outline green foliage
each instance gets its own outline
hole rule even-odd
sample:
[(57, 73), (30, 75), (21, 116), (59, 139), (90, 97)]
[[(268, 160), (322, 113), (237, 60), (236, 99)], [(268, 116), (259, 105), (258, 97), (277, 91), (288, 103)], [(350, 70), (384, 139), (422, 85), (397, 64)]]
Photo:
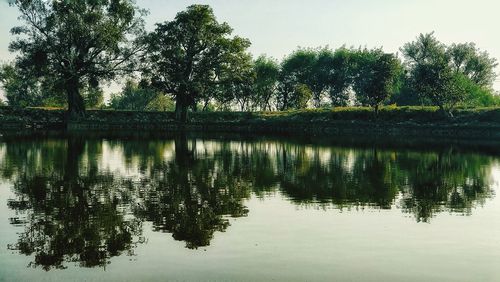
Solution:
[(308, 103), (313, 96), (313, 92), (311, 90), (307, 85), (303, 84), (300, 84), (296, 85), (292, 96), (292, 100), (290, 102), (292, 108), (297, 109), (303, 109), (307, 108), (308, 104)]
[(469, 79), (464, 81), (466, 90), (467, 91), (467, 95), (464, 101), (461, 105), (462, 106), (475, 108), (476, 107), (485, 107), (500, 106), (500, 96), (496, 94), (492, 93), (492, 89), (483, 87), (473, 82)]
[[(9, 106), (22, 108), (29, 107), (66, 107), (67, 105), (64, 93), (55, 88), (51, 81), (43, 80), (33, 77), (30, 73), (26, 73), (14, 65), (3, 65), (0, 72), (0, 80)], [(88, 87), (79, 90), (87, 108), (98, 108), (103, 105), (104, 95), (103, 91), (98, 87)]]
[(334, 106), (345, 106), (352, 102), (349, 95), (352, 91), (356, 92), (358, 100), (362, 105), (370, 105), (376, 108), (384, 102), (401, 87), (402, 67), (398, 58), (390, 54), (385, 54), (379, 49), (370, 50), (364, 49), (355, 50), (342, 47), (334, 51), (327, 48), (317, 49), (299, 49), (286, 58), (282, 63), (279, 79), (279, 89), (277, 97), (278, 109), (285, 110), (294, 108), (293, 101), (300, 98), (295, 97), (297, 85), (305, 85), (312, 93), (313, 105), (318, 108), (325, 105), (325, 94), (329, 93), (330, 104)]
[(263, 56), (261, 56), (254, 61), (255, 85), (254, 89), (257, 107), (263, 110), (272, 110), (272, 100), (275, 98), (280, 71), (279, 65), (274, 59)]
[(394, 92), (387, 103), (388, 104), (394, 104), (400, 106), (431, 106), (432, 102), (427, 98), (417, 93), (411, 81), (407, 78), (407, 73), (403, 70), (400, 74), (398, 87), (398, 91)]
[(146, 106), (144, 110), (149, 111), (166, 111), (173, 112), (175, 109), (175, 104), (173, 100), (169, 97), (165, 95), (158, 95), (152, 99)]
[[(500, 123), (500, 107), (480, 108), (458, 108), (453, 111), (454, 119), (450, 120), (444, 117), (438, 107), (406, 106), (408, 107), (381, 106), (377, 118), (373, 114), (373, 110), (368, 107), (337, 107), (330, 109), (310, 109), (268, 112), (241, 112), (219, 111), (192, 112), (191, 121), (195, 123), (206, 124), (219, 123), (223, 127), (228, 124), (227, 130), (237, 126), (249, 124), (278, 129), (283, 126), (294, 126), (300, 124), (313, 127), (323, 123), (344, 124), (353, 129), (357, 128), (357, 124), (366, 125), (371, 125), (375, 122), (381, 122), (389, 126), (396, 124), (406, 124), (411, 125), (420, 124), (425, 126), (444, 125), (453, 125), (466, 124), (471, 127), (496, 126)], [(84, 122), (99, 128), (103, 125), (108, 126), (116, 126), (124, 128), (164, 128), (170, 124), (175, 124), (175, 116), (173, 112), (153, 111), (88, 110)], [(18, 127), (38, 125), (57, 125), (66, 126), (65, 112), (61, 109), (39, 108), (31, 108), (21, 109), (9, 107), (0, 107), (0, 125), (11, 125)]]
[(238, 105), (240, 110), (244, 111), (253, 110), (257, 105), (257, 100), (255, 86), (256, 74), (253, 67), (253, 63), (251, 55), (244, 53), (239, 53), (228, 57), (227, 64), (224, 65), (225, 70), (219, 75), (219, 83), (215, 84), (214, 86), (219, 88), (219, 94), (217, 101), (221, 104), (232, 102), (234, 102)]
[(240, 67), (239, 63), (248, 57), (246, 50), (250, 44), (248, 40), (238, 37), (230, 37), (233, 29), (226, 23), (218, 23), (211, 8), (206, 5), (191, 5), (185, 11), (179, 12), (173, 21), (157, 24), (156, 30), (149, 35), (148, 61), (150, 65), (146, 72), (150, 77), (153, 85), (163, 92), (171, 94), (176, 98), (176, 114), (179, 121), (187, 121), (187, 108), (193, 106), (209, 93), (217, 93), (217, 87), (221, 84), (235, 86), (232, 80), (241, 75), (237, 73)]
[(495, 68), (498, 65), (496, 59), (490, 57), (488, 53), (477, 48), (474, 43), (463, 43), (461, 44), (453, 44), (447, 48), (446, 52), (449, 57), (453, 69), (457, 72), (463, 74), (474, 83), (481, 87), (487, 88), (492, 86), (492, 84), (496, 77)]
[(24, 75), (12, 65), (3, 65), (0, 72), (0, 81), (5, 94), (5, 96), (9, 104), (14, 107), (40, 106), (43, 100), (43, 96), (38, 81)]
[(121, 93), (112, 95), (109, 107), (113, 109), (122, 110), (151, 111), (174, 111), (174, 105), (173, 100), (144, 83), (137, 83), (131, 80), (128, 80), (125, 85)]
[(442, 110), (448, 113), (460, 102), (465, 98), (466, 93), (463, 87), (465, 77), (459, 75), (451, 69), (449, 58), (446, 53), (446, 46), (438, 41), (432, 33), (424, 35), (422, 33), (415, 42), (407, 43), (402, 50), (405, 57), (410, 68), (410, 74), (413, 86), (420, 95), (429, 99)]
[(353, 79), (352, 71), (354, 67), (353, 65), (354, 63), (352, 52), (351, 50), (343, 47), (336, 50), (331, 61), (331, 70), (329, 78), (330, 83), (329, 94), (331, 100), (332, 106), (347, 106), (349, 99), (349, 89), (352, 85)]
[(402, 70), (400, 62), (395, 55), (383, 53), (381, 49), (374, 49), (372, 50), (364, 49), (356, 52), (354, 56), (355, 65), (353, 79), (353, 88), (356, 93), (357, 100), (363, 105), (367, 105), (373, 107), (377, 113), (381, 104), (388, 100), (393, 93), (397, 91), (399, 74)]
[(172, 110), (174, 98), (177, 121), (185, 122), (188, 118), (188, 111), (238, 110), (242, 111), (302, 109), (308, 107), (345, 106), (357, 104), (377, 109), (384, 104), (436, 106), (450, 115), (456, 107), (486, 107), (500, 104), (498, 96), (493, 94), (492, 86), (496, 76), (497, 60), (471, 43), (444, 45), (432, 34), (420, 34), (415, 41), (405, 44), (401, 50), (405, 59), (404, 67), (396, 55), (383, 53), (382, 49), (327, 48), (299, 48), (281, 62), (262, 56), (254, 60), (247, 50), (251, 43), (246, 39), (232, 35), (233, 29), (226, 23), (219, 23), (209, 5), (192, 5), (177, 14), (174, 20), (157, 24), (155, 30), (148, 35), (144, 34), (144, 11), (135, 6), (133, 0), (75, 1), (15, 0), (10, 2), (19, 8), (24, 25), (12, 29), (12, 34), (18, 36), (10, 45), (10, 50), (19, 54), (14, 64), (1, 66), (0, 80), (9, 105), (16, 107), (67, 107), (72, 117), (83, 115), (85, 108), (99, 108), (103, 106), (103, 92), (99, 85), (103, 81), (108, 81), (119, 75), (125, 76), (140, 69), (147, 86), (127, 83), (122, 93), (111, 96), (111, 108), (115, 109), (160, 111)]
[(410, 83), (414, 88), (422, 97), (430, 100), (433, 104), (438, 106), (443, 111), (450, 114), (452, 109), (461, 104), (469, 105), (476, 103), (480, 104), (480, 100), (487, 102), (485, 90), (491, 87), (492, 82), (496, 76), (494, 69), (497, 60), (489, 58), (488, 54), (475, 48), (474, 44), (454, 44), (448, 47), (441, 43), (435, 38), (433, 33), (428, 34), (421, 34), (416, 41), (406, 44), (402, 49), (409, 71), (409, 75)]
[[(12, 34), (21, 36), (10, 43), (10, 50), (19, 54), (16, 60), (16, 67), (29, 74), (52, 86), (55, 91), (66, 92), (68, 108), (72, 116), (83, 115), (85, 107), (84, 98), (80, 92), (81, 89), (96, 89), (100, 81), (113, 79), (117, 74), (127, 73), (133, 70), (134, 57), (143, 49), (140, 41), (135, 39), (143, 33), (143, 18), (144, 12), (136, 7), (131, 0), (93, 1), (94, 0), (73, 1), (16, 0), (12, 3), (18, 7), (21, 14), (20, 19), (24, 21), (24, 25), (12, 28)], [(95, 100), (89, 104), (95, 104)]]
[(294, 108), (294, 102), (303, 98), (299, 97), (294, 97), (293, 95), (297, 94), (297, 86), (301, 84), (307, 86), (313, 93), (315, 101), (320, 101), (319, 93), (315, 91), (319, 88), (314, 70), (318, 60), (318, 52), (313, 49), (299, 49), (284, 59), (281, 65), (281, 70), (279, 80), (279, 93), (277, 101), (278, 107), (281, 110), (285, 110)]
[(4, 91), (8, 104), (14, 107), (28, 107), (51, 106), (63, 106), (65, 103), (63, 93), (57, 91), (50, 85), (50, 81), (41, 81), (28, 72), (26, 72), (12, 64), (6, 64), (0, 67), (0, 82)]
[(88, 88), (82, 90), (82, 95), (85, 102), (86, 109), (87, 108), (100, 108), (104, 106), (104, 93), (102, 89), (98, 87), (86, 87)]
[[(399, 123), (422, 124), (450, 124), (450, 120), (443, 116), (438, 107), (406, 106), (407, 107), (381, 106), (377, 118), (373, 114), (373, 110), (368, 107), (337, 107), (330, 109), (309, 109), (269, 112), (228, 112), (192, 113), (192, 122), (209, 123), (213, 122), (232, 123), (252, 123), (278, 127), (285, 124), (292, 124), (305, 123), (313, 126), (318, 123), (339, 122), (348, 122), (354, 129), (356, 125), (352, 123), (379, 122), (385, 122), (389, 124)], [(459, 123), (463, 122), (468, 124), (479, 123), (490, 123), (497, 124), (500, 120), (500, 108), (476, 108), (474, 109), (455, 109), (453, 113), (455, 117), (454, 122)]]

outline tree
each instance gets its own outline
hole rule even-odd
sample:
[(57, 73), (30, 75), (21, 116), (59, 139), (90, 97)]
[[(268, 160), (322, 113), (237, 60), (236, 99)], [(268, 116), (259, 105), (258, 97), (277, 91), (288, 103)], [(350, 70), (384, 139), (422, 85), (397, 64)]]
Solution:
[(9, 105), (15, 107), (40, 106), (43, 100), (43, 94), (38, 81), (30, 77), (24, 75), (12, 65), (7, 64), (2, 66), (0, 73), (0, 81)]
[(400, 71), (401, 71), (401, 64), (395, 55), (385, 53), (380, 49), (366, 50), (359, 50), (356, 54), (356, 64), (354, 82), (353, 86), (356, 93), (357, 100), (363, 105), (368, 105), (374, 108), (377, 115), (379, 108), (383, 102), (387, 101), (396, 90)]
[(486, 89), (477, 85), (473, 83), (469, 80), (467, 83), (467, 90), (468, 94), (463, 105), (467, 107), (485, 107), (500, 106), (500, 95), (492, 93), (490, 89)]
[(144, 49), (139, 39), (143, 32), (144, 23), (142, 16), (146, 13), (136, 7), (131, 0), (107, 0), (97, 1), (93, 0), (71, 1), (16, 0), (12, 3), (19, 8), (21, 14), (20, 18), (25, 22), (25, 26), (15, 27), (10, 31), (15, 35), (22, 36), (10, 43), (10, 51), (19, 53), (15, 63), (17, 67), (41, 79), (50, 81), (55, 89), (64, 91), (67, 97), (68, 110), (71, 117), (84, 116), (85, 104), (80, 90), (87, 87), (97, 88), (100, 81), (113, 79), (118, 73), (127, 73), (133, 70), (133, 64), (138, 53)]
[(299, 49), (286, 58), (281, 65), (281, 71), (279, 81), (279, 91), (278, 100), (279, 108), (284, 109), (290, 108), (289, 102), (298, 84), (302, 84), (307, 86), (311, 90), (313, 103), (314, 107), (321, 107), (324, 102), (324, 96), (327, 92), (330, 96), (331, 104), (335, 106), (342, 106), (347, 105), (349, 98), (349, 92), (353, 83), (354, 55), (355, 51), (342, 47), (334, 51), (327, 48), (315, 49)]
[(194, 106), (204, 95), (209, 85), (223, 83), (219, 78), (228, 77), (227, 72), (236, 69), (231, 63), (240, 61), (234, 58), (247, 56), (246, 50), (250, 45), (249, 40), (238, 37), (230, 37), (233, 29), (226, 23), (219, 23), (215, 17), (212, 9), (207, 5), (192, 5), (177, 15), (173, 21), (157, 24), (156, 30), (150, 34), (149, 39), (148, 61), (150, 65), (145, 74), (149, 76), (153, 85), (163, 92), (174, 96), (176, 103), (176, 120), (186, 122), (188, 118), (188, 108)]
[(123, 88), (121, 93), (112, 95), (110, 103), (110, 108), (114, 109), (127, 110), (150, 111), (165, 111), (174, 109), (173, 101), (162, 93), (151, 87), (144, 82), (138, 83), (132, 80), (127, 80)]
[(446, 46), (440, 42), (435, 38), (433, 33), (427, 34), (420, 34), (416, 41), (407, 44), (401, 49), (405, 58), (410, 71), (410, 78), (413, 86), (420, 95), (429, 99), (444, 112), (451, 116), (451, 111), (459, 102), (463, 100), (466, 93), (459, 91), (454, 82), (461, 81), (452, 69), (450, 62), (450, 58), (446, 51)]
[(220, 91), (217, 92), (219, 96), (215, 98), (222, 104), (232, 101), (236, 103), (241, 111), (245, 111), (254, 110), (257, 104), (257, 99), (255, 89), (255, 84), (256, 74), (253, 68), (253, 61), (250, 54), (236, 54), (236, 56), (229, 56), (227, 59), (227, 64), (223, 65), (223, 70), (219, 72), (218, 79), (218, 83), (212, 83), (213, 86), (220, 87)]
[(496, 77), (495, 69), (498, 64), (495, 58), (491, 58), (487, 52), (479, 50), (474, 43), (464, 43), (460, 44), (453, 44), (447, 48), (447, 53), (450, 58), (453, 69), (458, 73), (462, 73), (474, 83), (481, 87), (490, 88), (492, 85)]
[(331, 79), (334, 73), (335, 60), (335, 56), (334, 52), (327, 48), (324, 48), (317, 51), (316, 61), (312, 67), (312, 71), (310, 84), (308, 85), (311, 90), (313, 94), (313, 101), (315, 107), (320, 107), (322, 103), (323, 97), (325, 90), (331, 87), (332, 81)]
[(308, 102), (313, 97), (313, 93), (309, 87), (307, 85), (303, 84), (299, 84), (295, 86), (291, 101), (290, 102), (290, 106), (295, 109), (303, 109), (307, 108)]
[(82, 95), (85, 105), (86, 108), (99, 108), (103, 106), (104, 104), (104, 92), (100, 87), (96, 87), (88, 86), (86, 88), (82, 90)]
[(331, 61), (331, 72), (328, 78), (329, 82), (329, 95), (333, 106), (346, 106), (349, 100), (349, 90), (352, 85), (353, 81), (353, 58), (353, 51), (344, 47), (341, 47), (334, 52), (333, 57)]
[[(63, 107), (68, 106), (63, 92), (54, 87), (52, 80), (47, 79), (41, 80), (31, 74), (26, 72), (12, 64), (4, 64), (0, 70), (0, 81), (9, 105), (13, 107), (23, 108), (26, 107)], [(100, 87), (85, 86), (80, 91), (86, 107), (91, 108), (96, 108), (102, 106), (104, 99), (104, 93)]]
[(408, 43), (401, 49), (406, 59), (406, 63), (409, 69), (409, 77), (412, 85), (417, 92), (425, 98), (429, 99), (433, 104), (438, 106), (442, 111), (451, 116), (453, 108), (460, 104), (469, 104), (474, 95), (484, 95), (486, 91), (490, 93), (492, 100), (494, 99), (491, 89), (492, 83), (496, 76), (494, 69), (497, 64), (495, 59), (489, 57), (486, 52), (482, 52), (471, 43), (459, 44), (453, 44), (448, 47), (437, 40), (432, 32), (428, 34), (421, 34), (416, 41)]
[(317, 80), (314, 74), (314, 69), (317, 63), (317, 52), (313, 49), (299, 49), (284, 59), (281, 65), (281, 70), (279, 80), (279, 84), (278, 109), (283, 110), (293, 108), (291, 101), (295, 99), (293, 96), (296, 92), (297, 86), (300, 84), (307, 86), (313, 93), (315, 101), (319, 103), (320, 96), (315, 90), (319, 87), (316, 87), (316, 82)]
[(275, 97), (276, 93), (278, 80), (279, 76), (279, 66), (277, 62), (271, 58), (261, 56), (254, 61), (255, 83), (255, 90), (254, 88), (257, 103), (259, 108), (262, 110), (272, 110), (272, 101)]
[(467, 79), (464, 75), (458, 73), (454, 73), (449, 67), (446, 61), (441, 60), (436, 62), (419, 65), (414, 69), (413, 80), (415, 89), (420, 93), (431, 100), (433, 104), (438, 106), (440, 110), (450, 116), (453, 116), (452, 111), (459, 103), (465, 100), (467, 94), (465, 86)]

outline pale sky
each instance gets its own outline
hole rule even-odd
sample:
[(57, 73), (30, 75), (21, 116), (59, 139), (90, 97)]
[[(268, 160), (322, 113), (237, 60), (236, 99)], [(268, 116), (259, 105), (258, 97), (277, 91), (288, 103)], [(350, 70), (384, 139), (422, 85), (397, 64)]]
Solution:
[[(234, 29), (234, 34), (250, 39), (252, 43), (250, 50), (255, 56), (265, 54), (281, 59), (298, 47), (316, 47), (328, 45), (334, 49), (342, 45), (352, 46), (383, 47), (386, 52), (397, 52), (404, 43), (414, 40), (419, 33), (435, 32), (438, 39), (445, 43), (462, 42), (475, 42), (478, 47), (489, 52), (494, 58), (500, 58), (500, 0), (315, 0), (207, 0), (203, 1), (179, 0), (137, 0), (137, 4), (150, 12), (146, 19), (148, 30), (152, 30), (155, 23), (173, 19), (176, 13), (191, 4), (209, 4), (213, 9), (219, 21), (227, 21)], [(8, 42), (12, 39), (8, 30), (17, 23), (17, 11), (15, 7), (9, 7), (6, 0), (0, 0), (0, 55), (0, 61), (4, 62), (14, 58), (7, 50)], [(500, 79), (496, 80), (495, 89), (500, 91)]]

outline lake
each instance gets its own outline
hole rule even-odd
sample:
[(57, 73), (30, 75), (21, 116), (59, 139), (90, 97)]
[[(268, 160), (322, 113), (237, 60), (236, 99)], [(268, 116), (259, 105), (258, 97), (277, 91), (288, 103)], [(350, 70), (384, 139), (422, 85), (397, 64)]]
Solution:
[(500, 155), (495, 146), (462, 145), (443, 141), (433, 145), (408, 142), (374, 142), (360, 138), (353, 140), (225, 135), (201, 136), (186, 134), (120, 134), (107, 136), (100, 134), (41, 133), (4, 135), (0, 140), (0, 281), (49, 281), (98, 280), (127, 281), (170, 280), (253, 281), (257, 280), (298, 281), (500, 281), (500, 200), (497, 194), (500, 188)]

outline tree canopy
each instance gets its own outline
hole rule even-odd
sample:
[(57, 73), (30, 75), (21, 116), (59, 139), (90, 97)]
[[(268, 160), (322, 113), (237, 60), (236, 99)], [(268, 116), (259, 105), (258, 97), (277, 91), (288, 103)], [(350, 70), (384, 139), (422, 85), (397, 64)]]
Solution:
[(11, 30), (12, 34), (18, 36), (10, 45), (10, 50), (17, 53), (16, 66), (31, 77), (35, 77), (55, 90), (65, 92), (69, 111), (72, 116), (80, 116), (84, 114), (85, 104), (80, 90), (87, 87), (97, 88), (100, 82), (112, 79), (118, 74), (129, 73), (134, 69), (133, 64), (136, 56), (143, 48), (138, 39), (143, 32), (144, 23), (143, 19), (144, 11), (135, 6), (131, 0), (107, 0), (97, 1), (91, 0), (71, 1), (17, 0), (12, 3), (17, 6), (21, 14), (20, 18), (25, 24)]
[(373, 107), (378, 114), (378, 109), (381, 104), (389, 99), (392, 94), (397, 91), (399, 74), (402, 69), (401, 64), (395, 55), (383, 53), (381, 49), (366, 50), (359, 50), (355, 56), (356, 66), (354, 72), (354, 79), (353, 88), (356, 93), (357, 100), (363, 105), (367, 105)]
[(127, 80), (121, 92), (112, 95), (109, 105), (110, 108), (118, 110), (156, 111), (172, 111), (174, 107), (173, 101), (162, 93), (153, 88), (144, 81), (138, 83), (132, 80)]
[[(433, 33), (422, 34), (401, 48), (402, 58), (396, 54), (386, 53), (380, 48), (371, 49), (342, 46), (336, 50), (328, 47), (312, 48), (299, 48), (280, 61), (265, 55), (254, 58), (248, 51), (250, 40), (233, 35), (233, 30), (228, 23), (218, 21), (211, 7), (207, 5), (192, 5), (177, 14), (173, 20), (156, 24), (156, 28), (148, 34), (144, 30), (144, 11), (137, 7), (132, 0), (98, 0), (66, 1), (16, 0), (11, 3), (19, 8), (24, 25), (11, 29), (16, 38), (10, 43), (10, 50), (18, 55), (13, 63), (3, 65), (0, 70), (0, 80), (10, 107), (53, 106), (67, 107), (72, 117), (83, 116), (85, 108), (103, 106), (102, 83), (118, 77), (127, 81), (121, 93), (112, 95), (109, 105), (111, 109), (145, 110), (170, 110), (174, 102), (176, 119), (181, 122), (188, 122), (188, 111), (217, 110), (264, 111), (345, 106), (370, 106), (376, 111), (384, 104), (437, 106), (450, 117), (456, 107), (483, 107), (500, 105), (500, 96), (493, 91), (498, 61), (472, 43), (457, 43), (446, 45), (439, 41)], [(141, 84), (135, 83), (137, 76), (141, 76)]]
[(236, 36), (231, 38), (232, 28), (226, 23), (219, 23), (210, 7), (206, 5), (191, 5), (184, 11), (178, 13), (174, 20), (158, 24), (155, 31), (149, 35), (148, 62), (147, 73), (150, 77), (152, 84), (162, 91), (175, 96), (176, 106), (176, 116), (179, 121), (187, 121), (188, 108), (194, 106), (207, 91), (209, 87), (224, 83), (238, 75), (239, 63), (249, 56), (246, 51), (250, 44), (248, 40)]
[(428, 34), (420, 34), (415, 41), (408, 43), (401, 49), (406, 60), (406, 64), (408, 68), (410, 84), (416, 91), (420, 95), (430, 100), (433, 104), (438, 106), (441, 110), (451, 115), (451, 111), (460, 103), (467, 102), (470, 98), (471, 94), (481, 95), (482, 90), (491, 92), (492, 82), (496, 76), (494, 69), (497, 64), (495, 59), (490, 58), (488, 54), (477, 49), (473, 43), (445, 45), (437, 40), (432, 32)]

